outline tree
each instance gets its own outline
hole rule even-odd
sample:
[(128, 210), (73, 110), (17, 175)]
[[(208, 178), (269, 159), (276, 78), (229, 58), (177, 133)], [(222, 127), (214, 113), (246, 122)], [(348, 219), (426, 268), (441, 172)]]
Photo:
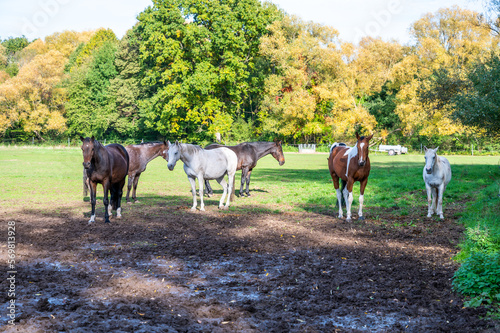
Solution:
[(28, 133), (32, 133), (42, 140), (43, 133), (62, 133), (66, 127), (62, 109), (64, 97), (64, 93), (61, 89), (56, 87), (61, 78), (66, 60), (60, 52), (52, 50), (44, 54), (38, 55), (30, 62), (21, 68), (18, 75), (0, 85), (0, 133), (4, 133), (8, 128), (19, 128)]
[(250, 74), (253, 70), (261, 36), (266, 33), (266, 27), (278, 14), (274, 6), (263, 6), (258, 0), (228, 1), (210, 0), (154, 0), (153, 5), (138, 16), (139, 22), (135, 28), (140, 42), (140, 57), (145, 70), (142, 81), (149, 98), (141, 103), (146, 119), (146, 124), (164, 134), (194, 138), (212, 138), (216, 132), (227, 129), (232, 117), (238, 113), (251, 87)]
[(68, 97), (68, 101), (65, 106), (68, 119), (69, 131), (70, 134), (78, 134), (93, 135), (101, 137), (113, 131), (114, 124), (120, 116), (115, 109), (114, 97), (110, 91), (110, 81), (116, 77), (117, 73), (115, 65), (115, 55), (117, 48), (116, 42), (111, 41), (107, 41), (94, 51), (89, 59), (89, 61), (78, 67), (72, 69), (71, 74), (64, 85), (67, 89)]
[(451, 135), (457, 133), (463, 133), (466, 129), (454, 120), (452, 116), (452, 105), (445, 101), (446, 96), (452, 96), (459, 88), (456, 84), (442, 85), (443, 73), (454, 78), (453, 82), (458, 83), (464, 78), (468, 68), (477, 61), (482, 61), (486, 55), (484, 51), (492, 48), (495, 44), (488, 30), (483, 23), (477, 13), (455, 7), (440, 10), (434, 14), (428, 14), (413, 24), (411, 31), (412, 36), (417, 40), (413, 53), (404, 58), (400, 65), (395, 69), (397, 81), (403, 82), (397, 96), (399, 102), (396, 108), (396, 112), (402, 121), (403, 129), (407, 135), (416, 133), (423, 135)]
[(477, 63), (471, 72), (467, 74), (466, 88), (456, 92), (458, 93), (450, 99), (454, 105), (453, 117), (459, 120), (465, 125), (478, 127), (485, 130), (489, 136), (500, 136), (500, 85), (499, 81), (500, 73), (500, 58), (498, 54), (492, 54), (490, 59), (483, 63)]
[(361, 89), (356, 78), (356, 66), (352, 60), (356, 58), (355, 45), (339, 42), (337, 31), (331, 27), (321, 25), (310, 22), (306, 23), (295, 17), (286, 17), (282, 20), (274, 22), (269, 28), (271, 32), (262, 38), (261, 53), (269, 58), (274, 70), (265, 80), (264, 97), (260, 106), (259, 115), (262, 131), (290, 137), (295, 140), (306, 141), (332, 140), (332, 135), (335, 139), (354, 134), (357, 129), (372, 131), (375, 125), (375, 119), (362, 105), (359, 94), (363, 93), (371, 88)]

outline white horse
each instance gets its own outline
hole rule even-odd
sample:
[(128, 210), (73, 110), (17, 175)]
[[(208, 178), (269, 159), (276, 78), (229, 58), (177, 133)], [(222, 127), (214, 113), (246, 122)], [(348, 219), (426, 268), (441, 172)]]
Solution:
[[(176, 141), (174, 145), (168, 142), (168, 167), (172, 172), (179, 158), (184, 164), (184, 170), (191, 184), (193, 199), (193, 205), (191, 210), (196, 210), (197, 205), (196, 194), (196, 184), (195, 179), (198, 178), (199, 185), (200, 205), (200, 210), (204, 212), (203, 191), (204, 179), (210, 180), (216, 179), (223, 188), (223, 193), (218, 208), (227, 210), (233, 195), (234, 182), (237, 165), (237, 156), (233, 151), (227, 148), (218, 148), (210, 150), (206, 150), (197, 145), (183, 144)], [(222, 204), (227, 193), (227, 201), (225, 206)], [(228, 183), (223, 179), (226, 174), (228, 175)]]
[(438, 156), (436, 153), (439, 147), (432, 149), (425, 147), (425, 157), (426, 163), (423, 172), (423, 178), (426, 186), (428, 202), (428, 213), (427, 217), (431, 217), (433, 213), (439, 214), (440, 219), (444, 219), (442, 207), (442, 198), (447, 185), (450, 182), (452, 175), (450, 164), (446, 158)]

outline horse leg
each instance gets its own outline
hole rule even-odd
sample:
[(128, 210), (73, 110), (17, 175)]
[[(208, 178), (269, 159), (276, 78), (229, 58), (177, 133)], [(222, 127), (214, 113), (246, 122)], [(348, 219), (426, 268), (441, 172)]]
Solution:
[(136, 191), (139, 179), (139, 178), (141, 174), (140, 173), (136, 175), (133, 182), (133, 185), (132, 198), (134, 202), (138, 202), (136, 196)]
[[(223, 204), (225, 196), (228, 194), (228, 185), (224, 179), (224, 176), (217, 178), (217, 182), (223, 187), (223, 193), (220, 200), (218, 209), (227, 209)], [(228, 197), (229, 199), (229, 196)]]
[(358, 220), (364, 220), (362, 209), (364, 201), (364, 191), (366, 187), (368, 180), (368, 178), (367, 178), (361, 182), (360, 185), (360, 190), (359, 203)]
[(89, 185), (91, 206), (91, 216), (89, 221), (87, 222), (90, 224), (94, 222), (95, 220), (95, 216), (96, 196), (96, 191), (97, 183), (95, 183), (91, 181), (89, 181)]
[(241, 184), (239, 192), (239, 196), (242, 197), (243, 197), (243, 191), (246, 180), (247, 174), (248, 173), (248, 169), (247, 167), (243, 167), (241, 171)]
[(205, 186), (207, 197), (209, 197), (209, 198), (213, 195), (213, 191), (210, 185), (209, 180), (205, 180)]
[(117, 218), (121, 218), (122, 217), (121, 212), (121, 202), (123, 194), (123, 189), (125, 181), (125, 179), (124, 179), (118, 184), (116, 184), (116, 206)]
[(109, 219), (111, 208), (111, 207), (109, 204), (109, 193), (110, 187), (109, 180), (105, 180), (104, 182), (103, 180), (103, 190), (104, 188), (103, 202), (105, 209), (105, 223), (110, 223), (110, 219)]
[(431, 218), (433, 210), (432, 205), (432, 188), (426, 183), (427, 198), (428, 204), (428, 212), (427, 217)]
[(196, 197), (196, 186), (195, 179), (190, 177), (188, 177), (188, 179), (191, 185), (191, 187), (193, 198), (193, 206), (191, 208), (192, 211), (195, 211), (196, 209), (197, 204)]
[(83, 169), (83, 196), (86, 197), (89, 189), (89, 181), (87, 176), (86, 171), (87, 170)]
[[(200, 211), (205, 211), (203, 197), (203, 191), (204, 179), (202, 175), (198, 175), (199, 186), (200, 204)], [(195, 191), (194, 193), (196, 194)]]
[(437, 199), (437, 212), (435, 213), (439, 214), (440, 218), (440, 219), (444, 219), (443, 211), (442, 206), (442, 201), (444, 190), (444, 184), (441, 184), (439, 187), (438, 191), (437, 189), (438, 194)]
[(129, 197), (133, 184), (135, 177), (134, 175), (130, 175), (129, 173), (128, 180), (127, 188), (126, 201), (127, 203), (131, 203), (129, 199)]
[(250, 196), (249, 187), (250, 179), (252, 171), (252, 169), (250, 169), (247, 174), (246, 181), (246, 194), (248, 198)]
[(351, 178), (348, 178), (347, 184), (346, 188), (348, 195), (346, 202), (347, 202), (346, 207), (347, 214), (346, 219), (346, 221), (351, 221), (351, 211), (353, 199), (353, 195), (352, 192), (354, 180), (351, 180)]
[(437, 207), (438, 193), (438, 189), (434, 187), (432, 189), (432, 214), (437, 213)]
[(431, 217), (432, 215), (432, 187), (430, 187), (426, 182), (425, 184), (425, 188), (427, 191), (427, 217)]
[(343, 217), (342, 206), (342, 193), (339, 187), (339, 178), (336, 174), (332, 174), (332, 178), (336, 192), (337, 204), (339, 208), (338, 218), (342, 218)]

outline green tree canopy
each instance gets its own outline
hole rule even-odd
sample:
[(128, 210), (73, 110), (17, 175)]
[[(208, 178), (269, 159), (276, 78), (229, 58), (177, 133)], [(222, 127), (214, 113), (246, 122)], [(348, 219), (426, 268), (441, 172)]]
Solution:
[(260, 37), (267, 32), (266, 27), (278, 16), (278, 12), (274, 6), (264, 6), (257, 0), (230, 0), (226, 1), (212, 0), (153, 0), (154, 4), (138, 16), (139, 22), (135, 29), (140, 41), (140, 57), (145, 69), (145, 77), (141, 80), (150, 97), (142, 103), (147, 124), (164, 134), (169, 133), (175, 136), (203, 137), (202, 133), (206, 131), (211, 135), (228, 129), (233, 116), (237, 114), (251, 86), (250, 74), (254, 68), (259, 49)]

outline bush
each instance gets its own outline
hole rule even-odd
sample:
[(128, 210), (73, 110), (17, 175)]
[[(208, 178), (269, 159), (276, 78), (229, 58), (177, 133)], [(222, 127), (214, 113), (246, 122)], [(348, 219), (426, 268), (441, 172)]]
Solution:
[(468, 307), (475, 307), (483, 305), (491, 305), (500, 302), (500, 253), (489, 253), (475, 252), (467, 258), (459, 269), (454, 273), (453, 289), (471, 298), (464, 305)]

